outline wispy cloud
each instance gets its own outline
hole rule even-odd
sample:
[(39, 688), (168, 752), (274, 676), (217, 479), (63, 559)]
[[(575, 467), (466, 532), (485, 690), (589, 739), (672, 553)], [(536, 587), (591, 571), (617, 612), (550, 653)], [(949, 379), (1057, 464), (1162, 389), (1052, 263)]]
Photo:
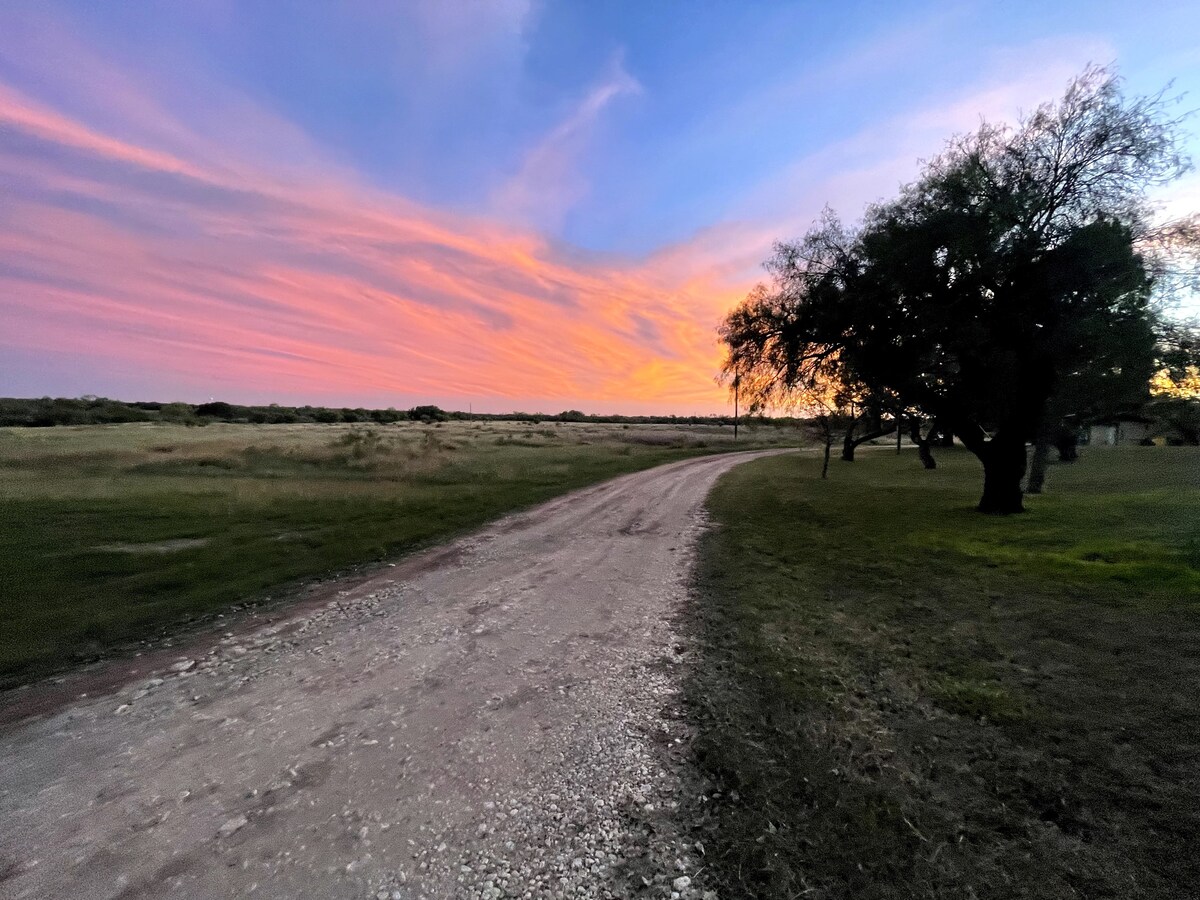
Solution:
[(603, 114), (619, 97), (641, 93), (642, 87), (624, 68), (622, 56), (613, 57), (604, 76), (594, 84), (562, 120), (546, 134), (525, 154), (519, 170), (494, 193), (494, 207), (497, 214), (505, 218), (540, 226), (555, 224), (588, 191), (587, 177), (580, 169)]
[[(14, 350), (74, 351), (83, 359), (111, 359), (184, 377), (198, 396), (221, 392), (261, 398), (271, 387), (291, 398), (435, 398), (444, 402), (483, 401), (501, 409), (524, 397), (569, 406), (713, 407), (721, 401), (710, 380), (716, 357), (710, 329), (720, 305), (733, 299), (692, 277), (684, 283), (636, 262), (619, 263), (559, 252), (535, 233), (488, 219), (449, 215), (329, 175), (301, 185), (248, 163), (205, 165), (202, 152), (179, 154), (113, 137), (8, 87), (0, 87), (0, 181), (20, 188), (0, 211), (0, 299), (6, 324), (0, 345)], [(595, 89), (545, 146), (542, 159), (568, 146), (618, 93), (632, 89), (626, 78), (614, 77)]]
[[(618, 56), (521, 158), (480, 214), (448, 211), (375, 186), (264, 101), (207, 78), (148, 78), (92, 50), (68, 28), (29, 18), (24, 33), (0, 39), (0, 371), (6, 360), (64, 359), (54, 383), (78, 394), (104, 391), (104, 384), (144, 384), (143, 396), (157, 396), (159, 386), (196, 398), (397, 405), (425, 402), (499, 410), (525, 408), (701, 412), (724, 409), (725, 394), (712, 382), (720, 361), (713, 328), (755, 280), (773, 239), (799, 234), (828, 201), (852, 218), (865, 201), (890, 194), (949, 133), (1055, 95), (1084, 59), (1105, 57), (1083, 43), (1000, 61), (983, 81), (895, 114), (765, 174), (742, 198), (686, 238), (637, 258), (584, 252), (545, 237), (589, 190), (588, 164), (620, 104), (643, 91)], [(504, 57), (507, 77), (516, 78), (524, 31), (537, 9), (523, 2), (488, 5), (487, 37), (478, 39), (461, 10), (430, 2), (406, 7), (397, 30), (417, 21), (442, 85), (477, 67), (479, 56)], [(386, 24), (392, 8), (363, 0), (349, 7)], [(738, 127), (749, 134), (770, 124), (754, 121), (756, 106), (739, 111)], [(1057, 54), (1060, 67), (1036, 63)], [(208, 102), (178, 102), (198, 93)], [(55, 66), (65, 55), (78, 66)]]
[(519, 47), (535, 13), (533, 0), (492, 0), (486, 3), (448, 3), (441, 0), (418, 0), (411, 3), (400, 5), (374, 2), (367, 4), (376, 16), (400, 16), (420, 29), (424, 46), (430, 51), (428, 58), (435, 67), (445, 70), (479, 66), (481, 61), (491, 64), (498, 48), (504, 48), (503, 52)]

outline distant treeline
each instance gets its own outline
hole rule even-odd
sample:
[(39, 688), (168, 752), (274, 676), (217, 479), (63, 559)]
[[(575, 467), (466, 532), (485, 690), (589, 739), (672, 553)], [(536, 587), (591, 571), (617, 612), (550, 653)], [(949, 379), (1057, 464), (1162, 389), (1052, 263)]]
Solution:
[[(211, 422), (262, 424), (332, 423), (361, 423), (390, 424), (403, 421), (438, 422), (453, 420), (545, 422), (549, 421), (636, 424), (715, 425), (733, 425), (732, 416), (644, 416), (588, 415), (576, 410), (567, 410), (555, 415), (518, 412), (494, 414), (447, 411), (432, 405), (417, 406), (407, 410), (321, 407), (290, 407), (273, 404), (266, 406), (245, 406), (218, 401), (195, 405), (186, 403), (130, 402), (87, 396), (80, 398), (0, 398), (0, 426), (47, 427), (62, 425), (109, 424), (137, 422), (205, 425)], [(755, 420), (777, 425), (794, 424), (794, 419)]]

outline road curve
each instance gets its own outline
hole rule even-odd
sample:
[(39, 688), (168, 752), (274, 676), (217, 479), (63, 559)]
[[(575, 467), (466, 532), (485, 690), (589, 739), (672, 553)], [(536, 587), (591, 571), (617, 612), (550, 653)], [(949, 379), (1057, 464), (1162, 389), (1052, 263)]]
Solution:
[(703, 527), (703, 501), (719, 474), (762, 453), (740, 453), (688, 460), (616, 479), (512, 516), (438, 550), (432, 551), (306, 615), (244, 636), (229, 635), (202, 657), (181, 660), (152, 678), (0, 734), (0, 897), (338, 897), (671, 896), (702, 896), (690, 848), (671, 846), (669, 807), (680, 784), (663, 749), (682, 739), (680, 723), (664, 713), (678, 688), (679, 648), (669, 624), (685, 593), (693, 540)]

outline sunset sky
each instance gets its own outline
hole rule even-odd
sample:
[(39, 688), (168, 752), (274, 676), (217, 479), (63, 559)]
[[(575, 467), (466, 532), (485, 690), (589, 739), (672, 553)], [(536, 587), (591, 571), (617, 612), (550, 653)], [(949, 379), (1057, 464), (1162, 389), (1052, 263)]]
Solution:
[[(1200, 107), (1200, 3), (604, 2), (533, 0), (52, 2), (12, 0), (0, 6), (0, 396), (103, 396), (138, 399), (400, 407), (432, 403), (451, 409), (702, 414), (726, 410), (714, 326), (756, 281), (774, 240), (799, 236), (827, 202), (852, 221), (868, 201), (890, 197), (949, 136), (1052, 100), (1087, 62), (1117, 63), (1132, 92), (1157, 91), (1173, 78), (1187, 109)], [(1171, 211), (1200, 210), (1200, 177), (1192, 173), (1162, 198)], [(1200, 122), (1192, 119), (1193, 156), (1200, 157)]]

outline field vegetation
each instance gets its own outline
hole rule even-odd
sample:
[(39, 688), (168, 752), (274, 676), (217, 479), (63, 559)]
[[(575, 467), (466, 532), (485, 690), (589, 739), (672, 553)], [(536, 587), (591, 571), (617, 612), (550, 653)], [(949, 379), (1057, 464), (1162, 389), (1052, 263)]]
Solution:
[(866, 453), (852, 466), (836, 464), (826, 482), (814, 457), (775, 457), (740, 466), (722, 480), (709, 503), (717, 528), (705, 541), (692, 620), (703, 654), (689, 687), (689, 708), (699, 727), (696, 757), (712, 784), (701, 838), (722, 896), (776, 898), (1161, 898), (1194, 896), (1200, 873), (1195, 844), (1200, 824), (1200, 456), (1193, 448), (1094, 448), (1077, 463), (1051, 467), (1051, 492), (1027, 499), (1029, 513), (1015, 518), (981, 517), (972, 512), (980, 464), (962, 450), (941, 450), (937, 471), (922, 471), (912, 454)]
[(406, 422), (387, 425), (259, 425), (214, 423), (202, 428), (160, 424), (0, 429), (0, 687), (99, 656), (162, 631), (283, 592), (290, 583), (396, 555), (471, 528), (504, 513), (619, 474), (694, 455), (798, 441), (796, 429), (758, 428), (733, 444), (731, 429), (718, 426), (605, 425), (592, 423)]
[[(555, 422), (631, 425), (636, 424), (730, 426), (734, 422), (731, 416), (708, 416), (646, 415), (638, 416), (586, 414), (578, 410), (565, 410), (556, 414), (519, 412), (495, 413), (444, 410), (434, 405), (422, 405), (406, 409), (397, 409), (264, 405), (243, 405), (220, 401), (192, 404), (183, 402), (125, 401), (93, 396), (74, 398), (0, 398), (0, 427), (50, 427), (68, 425), (143, 423), (205, 425), (217, 422), (240, 424), (346, 424), (361, 423), (383, 425), (412, 421), (427, 423), (448, 421), (544, 423)], [(776, 425), (795, 425), (795, 419), (775, 420)]]

